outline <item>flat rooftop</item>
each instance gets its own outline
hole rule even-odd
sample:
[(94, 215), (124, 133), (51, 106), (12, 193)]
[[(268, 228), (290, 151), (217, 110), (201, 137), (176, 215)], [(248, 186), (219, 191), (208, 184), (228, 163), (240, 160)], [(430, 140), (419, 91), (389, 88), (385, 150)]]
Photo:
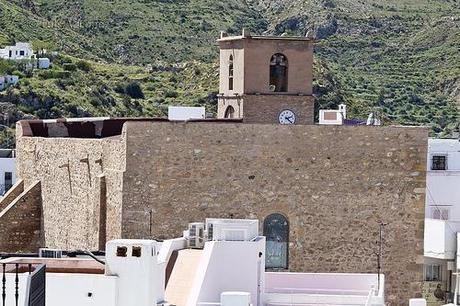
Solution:
[(307, 37), (283, 36), (260, 36), (244, 35), (240, 35), (238, 36), (223, 36), (216, 41), (221, 42), (238, 40), (242, 40), (244, 39), (251, 40), (255, 40), (274, 41), (291, 41), (310, 42), (314, 39)]
[[(17, 123), (22, 131), (22, 136), (27, 137), (58, 138), (78, 138), (97, 139), (118, 136), (122, 134), (123, 127), (126, 122), (149, 122), (178, 123), (186, 123), (195, 124), (199, 123), (238, 124), (243, 124), (243, 119), (217, 119), (213, 118), (203, 119), (192, 119), (184, 121), (172, 121), (166, 118), (114, 118), (104, 117), (102, 118), (77, 118), (37, 120), (22, 120)], [(361, 124), (329, 125), (323, 125), (315, 124), (309, 126), (321, 126), (326, 128), (339, 127), (347, 128), (345, 127), (365, 126), (369, 128), (379, 128), (383, 126), (368, 126)], [(385, 127), (404, 128), (427, 128), (422, 126), (411, 126), (389, 125)], [(265, 123), (249, 123), (247, 124), (268, 125), (280, 125)]]
[[(71, 118), (67, 119), (42, 120), (22, 120), (18, 122), (22, 130), (22, 136), (30, 137), (61, 138), (106, 138), (121, 135), (123, 126), (127, 122), (176, 122), (171, 121), (166, 118)], [(186, 122), (197, 122), (242, 123), (242, 119), (191, 119)]]

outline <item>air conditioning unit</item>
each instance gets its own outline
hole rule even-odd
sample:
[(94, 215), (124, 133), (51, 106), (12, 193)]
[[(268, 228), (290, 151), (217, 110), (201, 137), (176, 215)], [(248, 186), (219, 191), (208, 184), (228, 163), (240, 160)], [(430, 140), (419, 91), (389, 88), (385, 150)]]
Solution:
[(189, 224), (188, 235), (188, 247), (190, 248), (194, 248), (198, 249), (203, 248), (206, 240), (205, 237), (205, 227), (204, 223), (196, 222), (195, 223), (191, 223)]
[(39, 251), (39, 257), (42, 258), (62, 258), (62, 250), (56, 249), (40, 248)]
[(258, 236), (258, 220), (244, 219), (220, 219), (206, 218), (207, 241), (249, 241), (253, 239)]

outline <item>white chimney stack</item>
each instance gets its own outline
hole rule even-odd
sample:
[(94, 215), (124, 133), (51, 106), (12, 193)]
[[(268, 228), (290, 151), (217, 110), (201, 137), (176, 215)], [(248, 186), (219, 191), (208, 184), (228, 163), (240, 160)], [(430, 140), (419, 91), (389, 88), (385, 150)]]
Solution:
[(121, 239), (109, 241), (106, 245), (106, 268), (105, 275), (118, 277), (118, 306), (154, 306), (164, 301), (165, 275), (164, 263), (158, 263), (159, 244), (153, 240), (125, 240)]

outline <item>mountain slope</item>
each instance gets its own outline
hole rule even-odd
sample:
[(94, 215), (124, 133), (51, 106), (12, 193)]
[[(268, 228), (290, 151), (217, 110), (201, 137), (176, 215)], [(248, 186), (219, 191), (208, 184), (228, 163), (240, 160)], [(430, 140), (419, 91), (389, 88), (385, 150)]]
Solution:
[[(81, 105), (87, 115), (121, 114), (148, 115), (158, 113), (158, 105), (166, 103), (195, 105), (207, 102), (218, 87), (214, 77), (218, 51), (215, 40), (220, 30), (238, 34), (243, 26), (257, 33), (299, 35), (313, 34), (317, 39), (315, 54), (315, 79), (314, 86), (318, 107), (335, 107), (340, 103), (347, 103), (352, 116), (365, 118), (370, 111), (380, 112), (387, 122), (406, 124), (424, 124), (432, 127), (433, 134), (446, 136), (459, 126), (460, 80), (460, 3), (447, 0), (391, 0), (383, 2), (375, 0), (230, 0), (225, 2), (213, 0), (78, 0), (74, 1), (50, 0), (0, 0), (1, 26), (6, 29), (0, 36), (0, 44), (13, 40), (40, 40), (52, 42), (56, 49), (73, 56), (100, 62), (97, 67), (105, 67), (90, 71), (106, 86), (101, 87), (102, 93), (120, 101), (126, 97), (116, 91), (119, 80), (130, 81), (137, 80), (146, 92), (145, 98), (137, 100), (144, 106), (134, 113), (127, 112), (120, 104), (102, 107), (91, 105), (92, 92), (74, 89), (87, 87), (86, 80), (76, 72), (72, 74), (74, 91), (70, 96), (68, 91), (33, 76), (27, 85), (21, 84), (13, 96), (14, 103), (20, 106), (33, 95), (44, 101), (54, 101), (55, 112), (43, 112), (26, 105), (24, 109), (38, 116), (75, 116), (75, 108), (65, 108), (70, 103)], [(141, 78), (132, 71), (151, 64), (154, 69)], [(198, 83), (199, 90), (193, 93), (193, 85), (183, 85), (182, 78)], [(188, 67), (207, 73), (191, 74), (175, 67)], [(48, 89), (41, 88), (47, 83)]]
[[(209, 61), (216, 57), (217, 51), (214, 47), (215, 40), (221, 30), (232, 31), (240, 31), (241, 27), (245, 26), (255, 31), (264, 31), (268, 24), (258, 12), (246, 4), (244, 0), (215, 1), (211, 0), (150, 1), (146, 0), (117, 1), (97, 0), (73, 1), (51, 0), (37, 0), (33, 6), (33, 10), (39, 16), (49, 21), (55, 28), (64, 29), (69, 29), (88, 38), (97, 49), (92, 51), (100, 57), (108, 61), (130, 64), (142, 64), (162, 62), (175, 62), (187, 60)], [(16, 4), (24, 3), (20, 0)]]
[(296, 0), (288, 2), (276, 0), (260, 0), (259, 5), (265, 8), (265, 16), (270, 22), (270, 30), (275, 34), (286, 33), (296, 35), (304, 35), (309, 31), (317, 37), (316, 57), (327, 64), (330, 71), (340, 83), (341, 95), (332, 100), (329, 92), (325, 99), (319, 99), (322, 106), (335, 106), (340, 100), (351, 106), (353, 115), (364, 116), (369, 112), (376, 110), (382, 112), (386, 118), (392, 121), (407, 124), (421, 124), (430, 125), (435, 132), (451, 130), (458, 126), (459, 118), (458, 112), (459, 100), (458, 85), (460, 78), (460, 4), (453, 1), (409, 0), (392, 0), (383, 2), (374, 0), (359, 1), (351, 0)]

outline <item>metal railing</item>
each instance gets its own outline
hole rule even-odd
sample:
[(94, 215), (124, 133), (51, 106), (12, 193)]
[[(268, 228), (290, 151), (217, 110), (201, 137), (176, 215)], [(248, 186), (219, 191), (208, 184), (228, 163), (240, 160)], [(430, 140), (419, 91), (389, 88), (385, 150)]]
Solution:
[[(30, 306), (45, 306), (45, 289), (46, 265), (39, 265), (28, 263), (1, 263), (2, 270), (1, 277), (1, 294), (2, 306), (12, 305), (19, 306), (21, 286), (25, 286), (23, 291), (25, 294), (25, 305)], [(14, 303), (6, 303), (10, 300), (7, 293), (8, 286), (13, 288), (14, 296)], [(12, 279), (14, 283), (10, 285), (8, 285), (8, 281)], [(22, 277), (25, 273), (26, 278)], [(6, 277), (11, 275), (14, 277)], [(20, 279), (22, 280), (20, 285)]]

